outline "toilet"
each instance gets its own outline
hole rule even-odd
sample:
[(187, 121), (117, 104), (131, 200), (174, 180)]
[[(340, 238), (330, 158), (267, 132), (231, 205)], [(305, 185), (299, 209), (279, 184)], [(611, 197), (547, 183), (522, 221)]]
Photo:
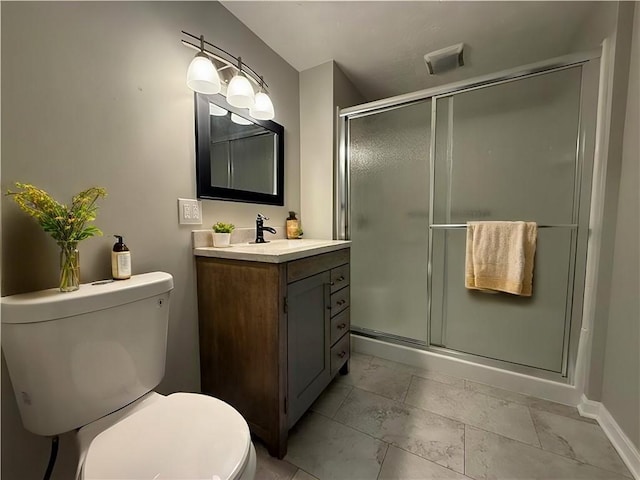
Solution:
[(52, 289), (2, 298), (2, 346), (24, 428), (36, 434), (48, 437), (75, 430), (79, 455), (76, 479), (162, 479), (253, 480), (256, 468), (256, 457), (247, 423), (237, 411), (221, 400), (201, 394), (175, 393), (165, 396), (153, 391), (164, 376), (170, 297), (174, 277), (162, 271), (132, 276), (129, 280), (82, 285), (76, 292), (64, 293)]

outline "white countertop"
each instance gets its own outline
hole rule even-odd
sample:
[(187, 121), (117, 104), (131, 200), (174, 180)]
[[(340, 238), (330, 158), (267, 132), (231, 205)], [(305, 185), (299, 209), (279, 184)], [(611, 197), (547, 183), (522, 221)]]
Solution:
[(295, 240), (276, 239), (264, 244), (246, 243), (231, 244), (230, 247), (223, 248), (217, 247), (197, 247), (193, 249), (194, 255), (199, 256), (271, 263), (281, 263), (306, 257), (334, 251), (350, 247), (351, 241), (332, 240), (294, 239)]

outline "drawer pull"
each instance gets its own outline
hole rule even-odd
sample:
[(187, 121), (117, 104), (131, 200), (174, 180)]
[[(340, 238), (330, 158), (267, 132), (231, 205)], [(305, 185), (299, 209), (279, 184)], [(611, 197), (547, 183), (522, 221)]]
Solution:
[(340, 300), (339, 300), (335, 303), (339, 306), (344, 305), (346, 302), (346, 300), (342, 299)]
[(346, 323), (342, 323), (338, 325), (337, 324), (337, 329), (342, 330), (342, 329), (346, 328)]
[(330, 286), (334, 286), (337, 283), (339, 283), (345, 280), (345, 277), (343, 276), (341, 276), (337, 278), (336, 277), (335, 281), (330, 282)]
[(341, 358), (344, 358), (346, 354), (346, 350), (345, 352), (344, 350), (340, 352), (337, 356)]

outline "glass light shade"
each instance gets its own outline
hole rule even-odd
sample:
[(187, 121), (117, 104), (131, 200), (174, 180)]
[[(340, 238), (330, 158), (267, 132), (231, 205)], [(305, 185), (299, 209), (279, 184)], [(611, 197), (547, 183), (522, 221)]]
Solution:
[(210, 59), (199, 54), (194, 58), (189, 66), (187, 74), (187, 86), (191, 89), (199, 93), (208, 94), (215, 94), (219, 93), (221, 89), (221, 85), (218, 73)]
[(231, 118), (232, 122), (233, 122), (240, 125), (252, 125), (252, 122), (234, 113), (231, 113)]
[(266, 93), (262, 92), (258, 92), (255, 96), (255, 101), (254, 105), (250, 109), (250, 115), (254, 118), (260, 120), (271, 120), (275, 117), (274, 108), (272, 102), (270, 98)]
[(227, 102), (231, 105), (240, 108), (248, 108), (252, 107), (255, 101), (255, 93), (249, 81), (245, 76), (239, 74), (233, 77), (228, 86), (227, 91)]
[(225, 116), (229, 113), (228, 112), (227, 110), (219, 106), (212, 103), (210, 103), (209, 106), (209, 111), (210, 115), (215, 116)]

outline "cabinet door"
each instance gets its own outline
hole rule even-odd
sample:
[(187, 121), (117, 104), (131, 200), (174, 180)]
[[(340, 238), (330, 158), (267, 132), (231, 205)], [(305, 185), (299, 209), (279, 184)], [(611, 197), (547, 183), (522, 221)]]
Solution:
[(291, 428), (330, 382), (330, 359), (329, 355), (330, 341), (330, 304), (330, 275), (328, 271), (288, 284), (287, 304), (288, 308), (288, 424)]

